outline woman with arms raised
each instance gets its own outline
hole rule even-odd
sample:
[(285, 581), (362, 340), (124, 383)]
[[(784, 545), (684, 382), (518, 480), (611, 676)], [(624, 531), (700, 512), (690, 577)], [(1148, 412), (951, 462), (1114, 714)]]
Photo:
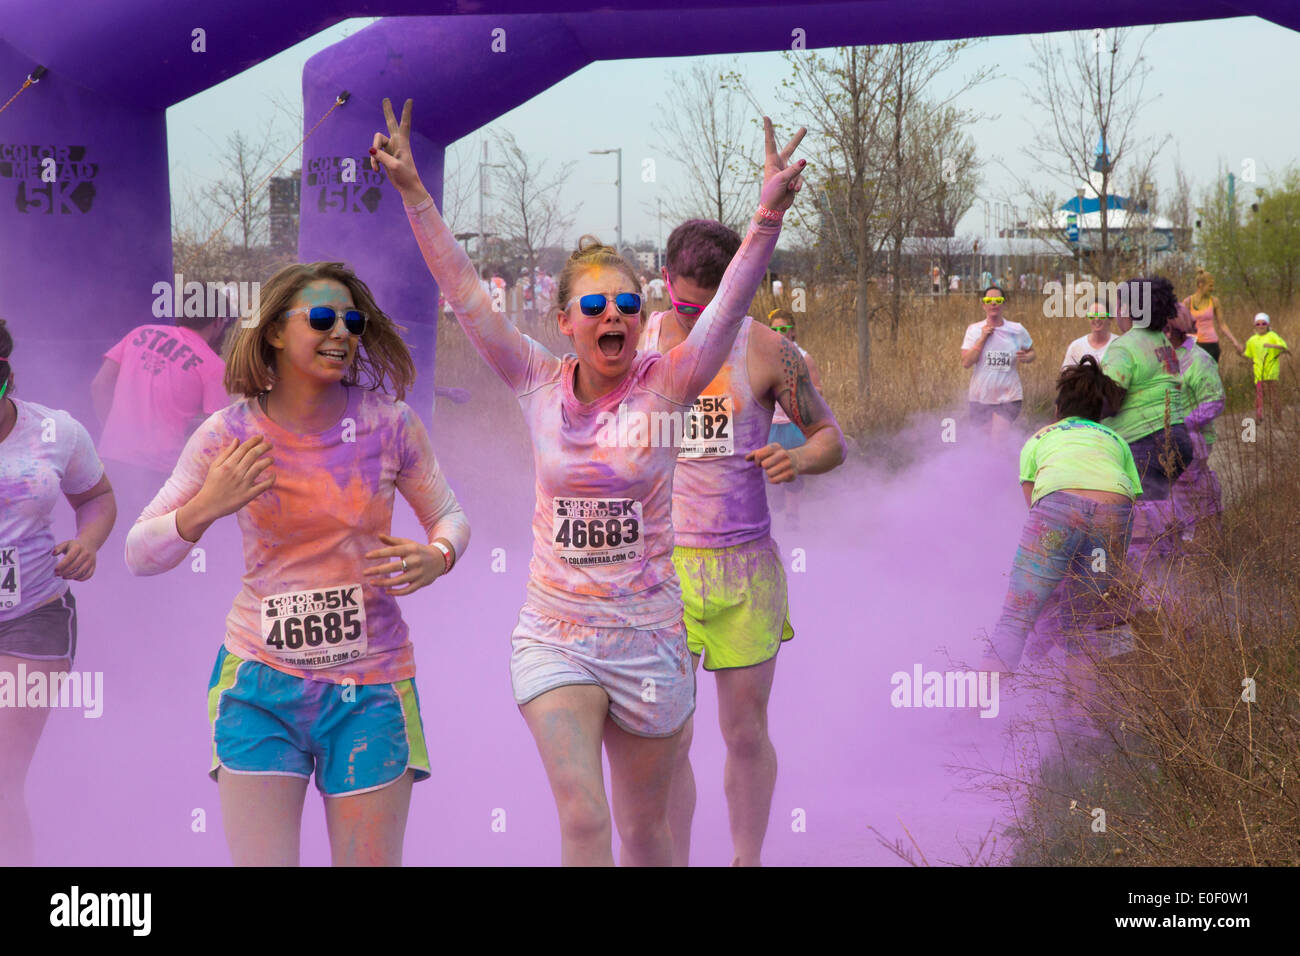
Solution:
[(602, 779), (602, 741), (611, 765), (614, 810), (625, 864), (668, 865), (672, 860), (667, 815), (670, 776), (682, 728), (694, 709), (694, 680), (684, 626), (680, 588), (672, 562), (671, 490), (680, 432), (672, 442), (640, 428), (609, 428), (610, 421), (685, 421), (700, 390), (716, 375), (726, 358), (775, 248), (783, 213), (792, 203), (804, 162), (786, 166), (804, 131), (800, 130), (778, 153), (771, 123), (765, 119), (766, 161), (759, 207), (714, 299), (687, 340), (664, 355), (635, 351), (642, 319), (639, 276), (615, 251), (586, 236), (560, 275), (554, 316), (577, 353), (558, 358), (494, 311), (467, 256), (439, 215), (417, 172), (410, 148), (411, 102), (407, 101), (399, 124), (387, 99), (383, 102), (389, 134), (376, 134), (371, 154), (400, 192), (423, 256), (479, 354), (516, 394), (532, 436), (537, 483), (533, 554), (526, 600), (513, 635), (511, 669), (515, 699), (537, 743), (558, 807), (564, 864), (612, 864), (610, 816)]

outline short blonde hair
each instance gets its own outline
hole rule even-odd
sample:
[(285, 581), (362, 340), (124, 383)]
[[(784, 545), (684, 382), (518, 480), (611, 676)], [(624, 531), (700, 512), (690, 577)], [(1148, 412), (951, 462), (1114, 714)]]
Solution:
[(558, 278), (556, 307), (563, 310), (571, 297), (572, 287), (582, 273), (591, 268), (611, 268), (622, 271), (628, 278), (639, 295), (641, 284), (637, 275), (628, 262), (611, 247), (605, 245), (593, 235), (583, 235), (579, 241), (578, 247), (567, 260)]
[(283, 326), (286, 312), (302, 290), (312, 281), (329, 280), (337, 281), (348, 289), (357, 308), (366, 314), (367, 322), (354, 362), (343, 379), (345, 384), (387, 391), (389, 380), (397, 399), (403, 399), (416, 378), (415, 364), (401, 335), (405, 331), (380, 309), (367, 285), (342, 262), (293, 263), (281, 269), (264, 284), (260, 292), (257, 315), (244, 318), (251, 328), (241, 322), (234, 328), (223, 349), (225, 364), (224, 386), (228, 394), (254, 397), (270, 389), (275, 381), (276, 350), (267, 339), (269, 329)]

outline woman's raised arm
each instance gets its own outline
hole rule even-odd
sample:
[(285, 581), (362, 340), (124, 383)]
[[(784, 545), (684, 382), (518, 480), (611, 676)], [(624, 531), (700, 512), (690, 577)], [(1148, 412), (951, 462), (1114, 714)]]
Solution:
[(801, 175), (806, 159), (789, 166), (789, 159), (806, 132), (800, 127), (781, 151), (776, 150), (772, 122), (764, 116), (766, 160), (759, 209), (753, 216), (741, 245), (725, 271), (716, 293), (685, 340), (669, 351), (656, 371), (664, 379), (660, 384), (668, 397), (683, 403), (691, 403), (721, 369), (765, 273), (780, 234), (781, 216), (793, 203), (794, 195), (801, 187)]
[(440, 215), (431, 196), (421, 182), (410, 148), (412, 100), (405, 101), (401, 122), (395, 118), (389, 98), (382, 101), (389, 134), (376, 133), (370, 151), (374, 170), (382, 165), (401, 196), (413, 232), (428, 267), (479, 354), (516, 393), (527, 390), (533, 383), (552, 374), (559, 360), (542, 345), (519, 331), (503, 312), (494, 311), (491, 299), (480, 285), (478, 275), (467, 254)]

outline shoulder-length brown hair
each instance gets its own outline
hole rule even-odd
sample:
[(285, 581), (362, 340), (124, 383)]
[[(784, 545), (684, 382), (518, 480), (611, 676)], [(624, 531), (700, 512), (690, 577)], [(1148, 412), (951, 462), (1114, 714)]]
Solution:
[(268, 330), (285, 321), (285, 313), (306, 285), (317, 280), (334, 280), (348, 288), (356, 307), (367, 315), (367, 322), (354, 362), (343, 379), (345, 384), (387, 391), (389, 381), (397, 399), (401, 400), (416, 378), (415, 364), (401, 335), (405, 331), (380, 309), (366, 284), (342, 262), (294, 263), (281, 269), (262, 286), (256, 311), (233, 328), (223, 350), (225, 367), (224, 386), (229, 394), (253, 397), (270, 389), (276, 380), (276, 350), (267, 340)]

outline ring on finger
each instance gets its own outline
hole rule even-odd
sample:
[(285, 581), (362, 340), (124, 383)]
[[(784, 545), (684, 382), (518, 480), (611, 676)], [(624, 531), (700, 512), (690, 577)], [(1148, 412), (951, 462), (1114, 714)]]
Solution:
[(408, 570), (407, 560), (404, 558), (401, 559), (402, 567), (402, 571), (405, 572)]

